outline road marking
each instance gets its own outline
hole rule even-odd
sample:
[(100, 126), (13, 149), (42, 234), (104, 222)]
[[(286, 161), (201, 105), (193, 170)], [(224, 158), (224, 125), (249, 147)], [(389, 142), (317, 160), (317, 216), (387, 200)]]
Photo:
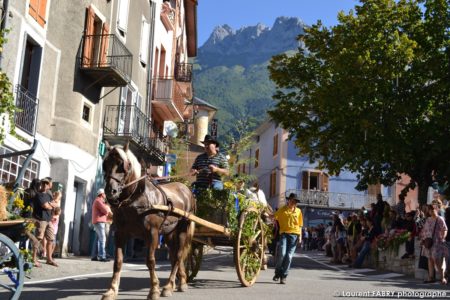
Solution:
[[(89, 277), (96, 277), (96, 276), (112, 274), (114, 272), (112, 271), (108, 271), (106, 272), (94, 273), (77, 275), (48, 279), (44, 280), (30, 281), (24, 282), (24, 285), (37, 284), (52, 282), (62, 281), (70, 279), (84, 278)], [(148, 270), (148, 268), (144, 265), (145, 266), (139, 265), (135, 265), (127, 264), (126, 263), (127, 267), (134, 266), (138, 267), (137, 268), (122, 270), (121, 273), (124, 273), (133, 271), (137, 271)], [(156, 266), (156, 270), (163, 266), (169, 266), (169, 264), (165, 265), (160, 265)]]
[(404, 274), (394, 273), (386, 273), (388, 274), (371, 275), (370, 275), (367, 277), (378, 279), (388, 279), (392, 278), (405, 276)]
[(225, 255), (220, 255), (208, 258), (202, 259), (202, 261), (208, 261), (223, 257), (228, 257), (231, 255), (227, 254), (223, 254)]
[(342, 272), (346, 272), (340, 268), (330, 265), (329, 265), (318, 260), (305, 254), (299, 254), (295, 253), (294, 256), (297, 257), (304, 257), (309, 259), (319, 264), (328, 268), (331, 268), (337, 271)]
[(350, 272), (355, 273), (364, 273), (376, 271), (377, 270), (372, 269), (365, 268), (361, 269), (349, 269)]

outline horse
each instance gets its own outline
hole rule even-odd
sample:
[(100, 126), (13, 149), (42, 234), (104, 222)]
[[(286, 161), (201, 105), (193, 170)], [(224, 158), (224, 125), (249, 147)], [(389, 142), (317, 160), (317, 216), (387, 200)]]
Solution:
[[(175, 288), (175, 281), (178, 277), (178, 291), (187, 291), (187, 278), (184, 264), (184, 260), (188, 253), (195, 228), (195, 223), (183, 217), (159, 210), (153, 209), (152, 205), (163, 205), (172, 206), (193, 214), (196, 206), (194, 195), (187, 186), (178, 182), (172, 182), (160, 185), (156, 184), (145, 176), (141, 176), (143, 171), (139, 162), (130, 150), (127, 142), (125, 146), (118, 145), (112, 146), (107, 145), (108, 151), (103, 161), (104, 178), (106, 183), (105, 190), (106, 197), (111, 207), (113, 214), (113, 222), (116, 226), (115, 241), (115, 254), (113, 274), (109, 289), (103, 295), (102, 300), (115, 299), (118, 295), (120, 280), (120, 274), (123, 262), (123, 249), (129, 237), (138, 237), (144, 240), (148, 250), (146, 260), (146, 264), (149, 270), (151, 287), (147, 299), (157, 299), (161, 296), (171, 296)], [(168, 282), (163, 288), (162, 295), (159, 286), (159, 280), (155, 271), (156, 264), (155, 251), (159, 243), (159, 234), (164, 234), (164, 240), (169, 248), (169, 255), (172, 267)]]

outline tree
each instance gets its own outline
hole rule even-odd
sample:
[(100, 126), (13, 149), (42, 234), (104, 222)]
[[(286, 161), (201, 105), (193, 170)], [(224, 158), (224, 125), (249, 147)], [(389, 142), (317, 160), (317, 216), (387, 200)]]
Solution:
[(275, 108), (269, 112), (270, 116), (288, 130), (301, 154), (309, 155), (311, 161), (317, 161), (332, 174), (338, 174), (343, 168), (358, 173), (359, 179), (358, 189), (365, 189), (370, 184), (381, 183), (387, 185), (392, 185), (401, 173), (409, 175), (412, 179), (404, 192), (418, 185), (420, 203), (426, 202), (428, 186), (434, 181), (445, 182), (450, 174), (450, 121), (450, 51), (449, 32), (450, 14), (448, 0), (395, 1), (391, 0), (363, 0), (347, 15), (342, 12), (338, 15), (338, 25), (329, 28), (322, 26), (320, 21), (305, 30), (305, 34), (299, 37), (306, 46), (291, 56), (284, 54), (273, 57), (269, 66), (270, 76), (277, 86), (274, 98), (277, 102)]
[[(16, 110), (14, 103), (14, 97), (12, 91), (12, 85), (7, 75), (0, 69), (0, 146), (3, 142), (7, 133), (15, 133), (14, 113)], [(4, 31), (0, 31), (0, 56), (3, 51), (3, 46), (6, 41), (5, 35), (7, 31), (3, 30)]]

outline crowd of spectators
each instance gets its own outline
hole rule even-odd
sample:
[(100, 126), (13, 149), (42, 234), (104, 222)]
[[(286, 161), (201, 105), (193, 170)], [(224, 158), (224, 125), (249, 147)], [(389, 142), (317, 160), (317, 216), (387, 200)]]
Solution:
[[(304, 227), (303, 232), (303, 240), (302, 249), (307, 250), (315, 250), (324, 251), (331, 259), (331, 263), (340, 264), (347, 264), (353, 268), (361, 268), (368, 254), (377, 247), (376, 242), (385, 237), (391, 237), (399, 233), (409, 233), (405, 242), (405, 253), (401, 253), (401, 259), (415, 259), (415, 240), (421, 248), (420, 253), (428, 258), (428, 277), (424, 283), (434, 282), (438, 274), (442, 284), (446, 284), (449, 275), (445, 273), (445, 266), (449, 264), (450, 242), (450, 236), (447, 232), (450, 225), (450, 208), (439, 199), (434, 199), (430, 205), (423, 205), (416, 210), (406, 212), (404, 197), (400, 197), (399, 202), (394, 206), (383, 200), (381, 195), (377, 195), (377, 203), (372, 203), (370, 209), (363, 208), (345, 217), (339, 212), (333, 212), (331, 221), (327, 225), (321, 224), (314, 227)], [(433, 241), (431, 248), (426, 248), (424, 240), (430, 237)]]

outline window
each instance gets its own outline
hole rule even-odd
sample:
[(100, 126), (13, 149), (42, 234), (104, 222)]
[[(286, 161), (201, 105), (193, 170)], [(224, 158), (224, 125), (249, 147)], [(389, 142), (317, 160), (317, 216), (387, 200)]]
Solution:
[(109, 37), (109, 31), (110, 33), (109, 25), (96, 15), (94, 9), (88, 6), (86, 14), (85, 33), (84, 40), (82, 62), (82, 67), (90, 68), (95, 67), (103, 67), (109, 64), (108, 59)]
[(29, 5), (29, 14), (32, 18), (36, 20), (41, 27), (44, 27), (46, 23), (46, 18), (47, 0), (30, 0)]
[(302, 174), (302, 190), (307, 190), (328, 191), (329, 181), (329, 175), (320, 171), (303, 171)]
[(42, 47), (36, 43), (27, 35), (23, 57), (21, 72), (20, 85), (32, 95), (36, 98), (39, 84), (39, 77), (41, 64), (42, 54)]
[(143, 17), (142, 23), (141, 34), (140, 53), (139, 55), (140, 61), (144, 67), (147, 65), (149, 50), (149, 43), (150, 25)]
[(259, 149), (256, 149), (255, 154), (255, 161), (254, 166), (256, 169), (259, 165)]
[(274, 170), (272, 170), (270, 177), (270, 194), (269, 192), (270, 197), (272, 197), (276, 195), (276, 169)]
[(128, 19), (129, 5), (129, 0), (119, 0), (118, 2), (117, 23), (117, 28), (119, 32), (122, 37), (125, 37), (127, 30)]
[[(1, 181), (6, 182), (14, 182), (18, 175), (19, 171), (23, 164), (26, 158), (25, 154), (19, 156), (15, 156), (4, 158), (0, 161), (0, 177)], [(31, 160), (30, 164), (24, 174), (23, 180), (19, 183), (21, 187), (27, 188), (30, 184), (33, 179), (38, 177), (39, 171), (39, 163), (35, 160)], [(0, 154), (6, 154), (14, 151), (4, 147), (0, 147)]]
[(275, 134), (274, 138), (273, 136), (273, 156), (276, 156), (278, 153), (278, 134)]
[(82, 110), (82, 119), (87, 122), (90, 123), (91, 107), (89, 105), (85, 104), (84, 103)]

